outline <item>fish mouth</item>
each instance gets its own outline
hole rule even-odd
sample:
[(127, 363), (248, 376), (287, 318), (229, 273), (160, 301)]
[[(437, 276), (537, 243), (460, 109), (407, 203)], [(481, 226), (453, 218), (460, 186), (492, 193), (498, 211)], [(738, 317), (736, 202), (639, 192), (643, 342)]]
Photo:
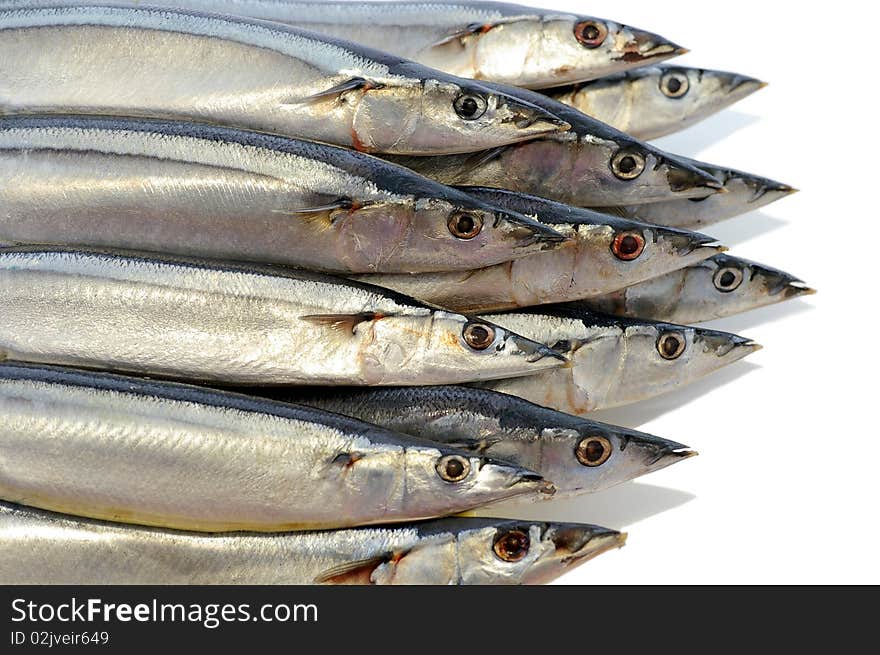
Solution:
[(537, 247), (542, 250), (552, 250), (572, 241), (569, 237), (561, 234), (549, 226), (522, 215), (511, 214), (506, 212), (501, 214), (501, 218), (508, 223), (511, 234), (516, 242), (514, 248), (532, 248)]
[(614, 59), (635, 65), (641, 65), (648, 62), (655, 63), (686, 54), (689, 50), (656, 34), (643, 30), (628, 28), (632, 36), (623, 47), (620, 55)]
[(727, 247), (720, 244), (716, 238), (701, 233), (682, 230), (677, 232), (660, 233), (662, 237), (669, 239), (673, 246), (676, 252), (680, 256), (687, 256), (696, 253), (700, 255), (705, 255), (704, 260), (727, 251)]
[(523, 133), (523, 138), (532, 138), (558, 132), (565, 132), (571, 129), (571, 124), (545, 109), (529, 102), (497, 91), (491, 90), (502, 98), (510, 114), (502, 122), (512, 124)]
[(553, 528), (553, 532), (550, 537), (556, 549), (556, 553), (563, 565), (572, 566), (582, 563), (610, 550), (622, 547), (626, 542), (627, 534), (616, 530), (592, 525), (562, 524)]
[(748, 356), (762, 349), (762, 345), (749, 338), (725, 332), (702, 330), (697, 333), (695, 341), (699, 341), (703, 346), (712, 351), (720, 359), (724, 359), (726, 363), (732, 363)]
[(526, 469), (522, 469), (519, 477), (512, 482), (510, 487), (516, 487), (518, 490), (526, 487), (538, 494), (551, 496), (556, 494), (557, 490), (554, 484), (539, 474)]
[(744, 182), (755, 189), (754, 195), (750, 202), (755, 202), (760, 200), (762, 205), (768, 204), (782, 198), (799, 192), (799, 189), (787, 184), (764, 178), (753, 178), (750, 180), (744, 178)]
[(681, 446), (677, 448), (669, 448), (657, 450), (653, 456), (647, 463), (649, 472), (655, 472), (683, 460), (698, 456), (698, 452), (690, 449), (686, 446)]
[(518, 349), (525, 355), (527, 363), (535, 363), (548, 358), (557, 362), (558, 367), (569, 363), (569, 359), (563, 354), (544, 344), (516, 335), (511, 335), (510, 338)]
[(709, 173), (686, 162), (680, 161), (672, 157), (666, 156), (665, 161), (667, 168), (667, 179), (670, 190), (675, 193), (696, 196), (706, 192), (710, 195), (714, 193), (728, 193), (723, 182)]
[(784, 287), (785, 298), (787, 299), (805, 296), (814, 295), (819, 292), (814, 288), (809, 287), (803, 282), (799, 280), (791, 280)]
[(768, 86), (767, 83), (756, 78), (733, 73), (722, 74), (726, 77), (724, 85), (727, 89), (728, 94), (736, 97), (736, 99), (742, 99)]

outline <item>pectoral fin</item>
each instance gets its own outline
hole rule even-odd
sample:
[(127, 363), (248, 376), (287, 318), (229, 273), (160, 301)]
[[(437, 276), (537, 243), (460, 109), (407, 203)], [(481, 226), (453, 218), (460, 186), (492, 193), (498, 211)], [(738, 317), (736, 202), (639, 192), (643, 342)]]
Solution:
[(360, 89), (365, 91), (373, 89), (380, 89), (385, 86), (381, 83), (373, 81), (360, 77), (353, 77), (329, 88), (306, 97), (296, 102), (301, 103), (337, 98), (347, 92)]
[(390, 551), (377, 557), (344, 563), (326, 570), (317, 575), (314, 580), (316, 584), (339, 585), (366, 585), (373, 584), (372, 575), (377, 568), (395, 559), (395, 553)]
[(364, 312), (353, 314), (321, 314), (300, 316), (301, 319), (315, 324), (329, 327), (334, 330), (347, 330), (354, 334), (357, 326), (361, 323), (382, 319), (385, 315), (373, 312)]

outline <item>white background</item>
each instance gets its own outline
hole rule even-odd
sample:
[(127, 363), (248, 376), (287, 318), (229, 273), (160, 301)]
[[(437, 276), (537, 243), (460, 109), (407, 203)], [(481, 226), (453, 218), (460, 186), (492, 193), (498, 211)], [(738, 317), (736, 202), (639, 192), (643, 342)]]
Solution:
[(560, 579), (560, 583), (880, 583), (880, 507), (880, 389), (877, 384), (880, 331), (878, 315), (876, 203), (868, 200), (879, 187), (876, 133), (878, 124), (875, 36), (877, 13), (868, 3), (837, 2), (831, 11), (813, 11), (804, 3), (745, 0), (730, 2), (631, 0), (540, 0), (532, 4), (608, 18), (656, 32), (692, 50), (680, 64), (737, 71), (769, 81), (770, 86), (723, 113), (657, 144), (674, 152), (762, 174), (802, 189), (801, 193), (756, 212), (704, 230), (732, 247), (732, 253), (789, 271), (820, 290), (817, 296), (715, 322), (711, 326), (743, 334), (765, 345), (764, 350), (686, 390), (632, 406), (599, 413), (595, 418), (638, 428), (691, 445), (700, 456), (618, 488), (573, 501), (544, 504), (521, 514), (525, 517), (593, 522), (628, 530), (628, 546), (583, 565)]

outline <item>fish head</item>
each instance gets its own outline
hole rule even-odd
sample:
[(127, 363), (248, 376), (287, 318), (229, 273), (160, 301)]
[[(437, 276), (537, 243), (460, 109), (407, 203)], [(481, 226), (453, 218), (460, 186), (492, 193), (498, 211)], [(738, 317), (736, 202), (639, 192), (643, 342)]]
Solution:
[(720, 254), (683, 270), (684, 277), (680, 284), (678, 305), (685, 313), (688, 320), (708, 320), (732, 315), (795, 298), (814, 294), (814, 290), (789, 273), (736, 257)]
[[(628, 86), (626, 93), (633, 105), (633, 112), (637, 112), (638, 120), (634, 118), (630, 124), (644, 138), (656, 138), (692, 125), (748, 96), (763, 87), (764, 83), (757, 79), (733, 73), (670, 65), (647, 67), (633, 71), (617, 83)], [(584, 92), (589, 98), (590, 88), (586, 87)]]
[(386, 82), (360, 96), (358, 110), (354, 115), (353, 132), (373, 135), (369, 150), (400, 155), (430, 155), (474, 152), (528, 140), (568, 129), (568, 124), (545, 109), (473, 81), (432, 72), (432, 76), (423, 78), (419, 84)]
[(362, 356), (370, 384), (383, 385), (385, 374), (392, 373), (395, 380), (417, 385), (462, 383), (528, 375), (568, 364), (565, 356), (541, 343), (527, 338), (487, 321), (437, 309), (428, 314), (387, 316), (371, 323), (372, 333), (364, 342)]
[(414, 203), (412, 221), (404, 248), (410, 258), (414, 252), (423, 252), (426, 262), (443, 262), (446, 270), (472, 270), (508, 261), (532, 254), (570, 245), (565, 237), (550, 227), (522, 214), (488, 204), (450, 188), (431, 197), (418, 200)]
[[(719, 252), (720, 248), (715, 239), (702, 234), (608, 216), (596, 213), (595, 223), (576, 226), (574, 239), (577, 250), (573, 285), (593, 281), (590, 287), (578, 290), (590, 295), (606, 293), (638, 283), (703, 260)], [(565, 233), (558, 225), (556, 230)]]
[(588, 185), (591, 202), (594, 206), (623, 206), (664, 201), (681, 198), (702, 197), (720, 192), (723, 184), (713, 176), (684, 159), (671, 155), (643, 142), (637, 141), (621, 133), (598, 136), (587, 134), (579, 135), (577, 147), (577, 165), (572, 169), (573, 181), (578, 184)]
[(541, 435), (542, 445), (540, 469), (544, 475), (553, 480), (559, 497), (599, 491), (666, 467), (697, 454), (684, 445), (635, 430), (583, 419), (574, 425), (544, 428)]
[(456, 541), (460, 566), (460, 581), (464, 584), (542, 584), (552, 580), (594, 557), (624, 544), (626, 535), (614, 530), (592, 525), (492, 519), (470, 519), (467, 525), (456, 531)]
[(471, 25), (452, 34), (421, 53), (417, 59), (428, 65), (468, 77), (529, 88), (544, 88), (593, 79), (682, 54), (684, 50), (663, 37), (638, 29), (600, 18), (568, 14), (541, 14), (536, 12), (530, 15), (507, 16), (495, 22)]
[(603, 338), (591, 340), (572, 355), (573, 377), (580, 392), (589, 396), (595, 409), (612, 407), (639, 401), (669, 392), (687, 385), (758, 350), (762, 347), (749, 339), (729, 333), (675, 324), (635, 319), (620, 319), (608, 318), (598, 330)]
[(445, 515), (522, 495), (552, 494), (556, 491), (552, 484), (533, 471), (501, 460), (477, 456), (452, 448), (414, 439), (406, 448), (405, 489), (404, 505), (413, 502), (409, 515), (426, 517)]

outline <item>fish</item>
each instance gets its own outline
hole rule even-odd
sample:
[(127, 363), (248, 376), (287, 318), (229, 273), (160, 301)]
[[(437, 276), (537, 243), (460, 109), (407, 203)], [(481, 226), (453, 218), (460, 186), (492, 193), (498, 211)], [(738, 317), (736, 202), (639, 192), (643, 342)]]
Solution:
[(227, 125), (309, 139), (370, 152), (424, 155), (476, 151), (567, 129), (564, 122), (542, 109), (491, 90), (475, 81), (459, 78), (371, 48), (286, 25), (245, 18), (154, 7), (78, 6), (47, 7), (14, 5), (0, 11), (0, 112), (5, 113), (49, 113), (119, 115), (180, 119)]
[[(466, 386), (440, 386), (373, 389), (338, 388), (268, 390), (273, 398), (330, 411), (380, 425), (386, 428), (444, 444), (479, 456), (497, 458), (539, 472), (545, 479), (552, 480), (556, 490), (553, 499), (600, 491), (664, 468), (698, 454), (687, 446), (642, 432), (569, 415), (508, 395)], [(550, 496), (531, 494), (518, 497), (526, 502)]]
[(464, 192), (493, 205), (532, 216), (573, 242), (574, 246), (472, 271), (416, 274), (369, 274), (352, 278), (385, 287), (452, 310), (476, 313), (542, 304), (557, 303), (602, 295), (704, 259), (725, 249), (709, 236), (626, 220), (544, 199), (499, 189), (460, 187)]
[(199, 531), (280, 531), (336, 528), (379, 523), (394, 523), (448, 515), (521, 494), (553, 492), (553, 487), (539, 475), (524, 468), (411, 437), (331, 412), (199, 387), (73, 369), (0, 363), (0, 457), (5, 462), (0, 475), (0, 497), (47, 510), (120, 522)]
[[(151, 0), (150, 5), (181, 7), (192, 10), (235, 15), (289, 24), (388, 52), (461, 77), (499, 82), (531, 88), (541, 88), (591, 79), (665, 60), (686, 53), (686, 49), (661, 36), (611, 20), (559, 11), (495, 2), (311, 2), (248, 0)], [(116, 5), (140, 5), (142, 0), (113, 0)], [(0, 0), (0, 7), (21, 5), (21, 1)], [(43, 0), (37, 5), (50, 5), (58, 0)], [(88, 0), (79, 0), (74, 4), (88, 4)]]
[(548, 582), (598, 555), (625, 545), (626, 534), (594, 525), (497, 519), (457, 518), (394, 526), (366, 527), (343, 530), (261, 534), (223, 533), (207, 534), (123, 525), (51, 513), (2, 502), (0, 506), (0, 581), (4, 584), (239, 584), (411, 584), (538, 584)]
[(385, 289), (312, 272), (157, 255), (56, 247), (23, 247), (0, 250), (0, 359), (101, 369), (231, 385), (381, 385), (440, 384), (528, 374), (566, 363), (564, 355), (482, 320), (431, 307)]
[(522, 381), (506, 380), (476, 384), (481, 387), (516, 396), (553, 409), (577, 415), (645, 400), (683, 387), (723, 367), (731, 364), (759, 350), (761, 346), (750, 339), (726, 332), (635, 318), (613, 317), (595, 313), (577, 302), (502, 314), (487, 314), (485, 318), (550, 344), (570, 359), (570, 364), (556, 373), (538, 374)]
[(788, 196), (795, 194), (798, 190), (790, 185), (739, 170), (691, 160), (692, 164), (723, 182), (724, 193), (715, 193), (687, 199), (676, 199), (662, 202), (601, 209), (622, 217), (636, 217), (640, 220), (683, 229), (700, 229), (743, 214), (757, 210)]
[(663, 64), (643, 67), (587, 82), (546, 90), (547, 95), (557, 101), (572, 107), (638, 139), (651, 140), (683, 130), (715, 114), (765, 87), (766, 83), (754, 78), (730, 72)]
[(688, 161), (640, 141), (568, 106), (535, 92), (487, 83), (506, 92), (550, 110), (571, 125), (570, 130), (522, 143), (503, 146), (474, 153), (431, 157), (389, 156), (388, 159), (445, 184), (502, 188), (533, 195), (580, 207), (615, 207), (705, 196), (724, 191), (721, 181)]
[(402, 272), (471, 269), (563, 246), (565, 238), (532, 219), (497, 208), (374, 157), (336, 147), (221, 127), (181, 122), (97, 117), (50, 116), (0, 117), (0, 243), (87, 246), (154, 251), (180, 255), (281, 264), (337, 273)]
[(815, 294), (816, 290), (808, 286), (800, 279), (786, 272), (744, 259), (723, 254), (719, 254), (696, 264), (614, 292), (585, 300), (583, 304), (594, 311), (629, 317), (641, 317), (677, 323), (700, 323), (730, 316), (791, 299)]

